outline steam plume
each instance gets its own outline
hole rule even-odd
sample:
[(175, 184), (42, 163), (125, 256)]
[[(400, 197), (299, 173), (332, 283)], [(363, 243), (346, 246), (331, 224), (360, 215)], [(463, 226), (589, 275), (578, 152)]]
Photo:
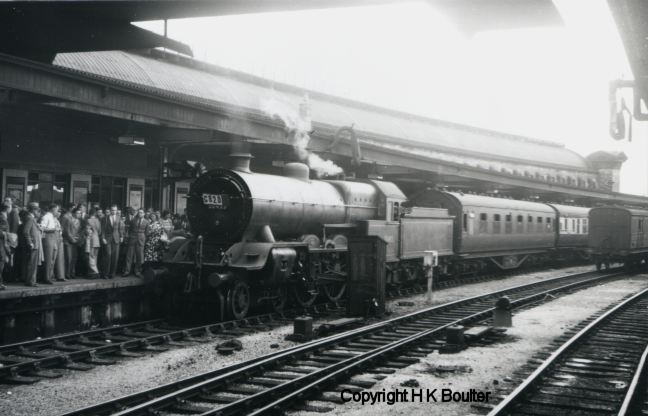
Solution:
[(333, 162), (322, 158), (316, 154), (309, 151), (307, 147), (310, 141), (309, 133), (312, 129), (308, 97), (306, 94), (299, 106), (299, 110), (297, 113), (294, 108), (280, 101), (273, 97), (268, 99), (262, 99), (260, 105), (261, 110), (273, 118), (282, 120), (286, 127), (288, 135), (291, 137), (291, 143), (299, 160), (307, 164), (316, 174), (318, 178), (325, 175), (331, 176), (339, 174), (344, 171)]

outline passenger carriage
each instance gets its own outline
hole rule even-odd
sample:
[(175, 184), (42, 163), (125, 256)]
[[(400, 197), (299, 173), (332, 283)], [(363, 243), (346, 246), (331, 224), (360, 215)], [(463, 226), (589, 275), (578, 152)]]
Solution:
[(622, 262), (629, 266), (648, 261), (648, 210), (633, 209), (622, 207), (608, 206), (592, 208), (589, 215), (589, 236), (588, 243), (591, 254), (599, 270), (604, 264), (608, 269), (611, 262)]
[(412, 198), (414, 204), (419, 206), (445, 208), (454, 218), (454, 239), (453, 248), (455, 255), (453, 260), (454, 274), (484, 270), (491, 263), (504, 270), (518, 268), (522, 263), (543, 261), (555, 246), (554, 222), (556, 217), (555, 210), (546, 204), (462, 193), (428, 190)]

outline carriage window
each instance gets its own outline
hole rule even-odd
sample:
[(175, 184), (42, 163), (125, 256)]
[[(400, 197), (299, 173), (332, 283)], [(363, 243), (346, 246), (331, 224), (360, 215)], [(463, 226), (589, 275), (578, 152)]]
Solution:
[(524, 219), (523, 215), (519, 215), (517, 216), (516, 233), (523, 233), (524, 231)]
[(506, 220), (505, 225), (505, 233), (508, 234), (512, 233), (512, 216), (511, 214), (507, 214), (505, 217)]
[(533, 217), (530, 215), (528, 215), (527, 220), (530, 224), (531, 223), (533, 222)]
[(549, 233), (551, 231), (552, 223), (552, 218), (550, 217), (546, 217), (546, 229)]
[(542, 217), (537, 217), (537, 223), (542, 223)]
[(393, 221), (398, 221), (400, 218), (400, 206), (398, 202), (394, 202), (393, 207), (393, 214), (392, 212), (393, 217)]
[(464, 213), (463, 216), (463, 231), (466, 232), (468, 231), (468, 217), (467, 213)]
[(485, 213), (480, 213), (479, 229), (479, 233), (487, 233), (488, 231), (488, 215)]
[(583, 219), (583, 223), (582, 232), (584, 234), (588, 234), (588, 219)]
[(565, 226), (565, 218), (561, 217), (560, 218), (559, 220), (560, 224), (560, 231), (563, 232), (564, 232), (566, 227)]
[(505, 218), (507, 222), (511, 222), (512, 219), (512, 215), (511, 214), (507, 214), (505, 217)]
[(501, 231), (501, 218), (500, 214), (494, 214), (493, 233), (495, 234), (499, 234)]

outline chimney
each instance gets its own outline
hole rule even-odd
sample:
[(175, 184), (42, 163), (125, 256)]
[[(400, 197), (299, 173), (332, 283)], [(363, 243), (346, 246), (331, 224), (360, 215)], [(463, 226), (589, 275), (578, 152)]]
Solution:
[(242, 142), (233, 142), (232, 144), (231, 151), (229, 156), (230, 160), (230, 168), (233, 170), (247, 173), (251, 173), (250, 166), (250, 161), (253, 157), (249, 151), (249, 144)]

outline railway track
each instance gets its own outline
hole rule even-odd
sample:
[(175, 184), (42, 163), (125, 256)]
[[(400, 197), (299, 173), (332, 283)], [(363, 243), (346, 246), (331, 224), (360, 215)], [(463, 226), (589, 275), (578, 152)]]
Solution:
[[(242, 319), (192, 327), (170, 326), (164, 318), (96, 329), (0, 346), (0, 383), (29, 384), (37, 382), (43, 379), (57, 378), (63, 375), (60, 368), (81, 371), (87, 371), (98, 365), (112, 365), (120, 358), (139, 357), (144, 353), (163, 352), (172, 347), (183, 346), (212, 341), (216, 337), (245, 335), (255, 331), (267, 330), (278, 326), (290, 324), (295, 316), (306, 313), (317, 317), (328, 316), (340, 312), (339, 305), (329, 303), (315, 305), (307, 309), (301, 308), (293, 309), (278, 313), (263, 314)], [(485, 281), (494, 279), (492, 275), (485, 276), (469, 276), (447, 282), (435, 281), (435, 288), (446, 288)], [(389, 291), (387, 297), (391, 299), (425, 293), (426, 288), (420, 284)], [(494, 277), (502, 278), (509, 274), (498, 274)]]
[(648, 322), (645, 318), (648, 307), (648, 288), (625, 299), (590, 322), (552, 353), (514, 390), (490, 412), (488, 416), (519, 415), (621, 415), (625, 416), (647, 414), (641, 412), (648, 409), (646, 401), (646, 358), (648, 354)]
[(364, 372), (390, 373), (416, 362), (442, 345), (445, 329), (453, 325), (469, 325), (490, 318), (496, 300), (503, 296), (510, 297), (512, 307), (517, 308), (542, 301), (548, 295), (569, 292), (607, 279), (622, 276), (623, 272), (615, 271), (599, 275), (590, 272), (561, 277), (489, 293), (437, 306), (321, 339), (249, 361), (92, 406), (65, 415), (69, 416), (114, 414), (119, 416), (159, 414), (171, 415), (178, 414), (222, 415), (239, 414), (271, 414), (290, 408), (323, 411), (328, 409), (302, 403), (309, 398), (339, 403), (340, 389), (356, 391), (370, 387), (377, 381), (357, 376)]
[(270, 313), (242, 319), (192, 327), (183, 327), (171, 326), (164, 320), (153, 320), (109, 327), (18, 343), (0, 346), (0, 383), (28, 384), (49, 378), (57, 378), (63, 375), (60, 369), (87, 371), (98, 365), (111, 365), (121, 358), (138, 357), (146, 353), (168, 351), (171, 347), (184, 346), (213, 341), (218, 338), (233, 336), (240, 336), (289, 324), (295, 316), (306, 313), (317, 318), (341, 313), (345, 310), (336, 304), (317, 304), (309, 308), (300, 308), (277, 313)]

